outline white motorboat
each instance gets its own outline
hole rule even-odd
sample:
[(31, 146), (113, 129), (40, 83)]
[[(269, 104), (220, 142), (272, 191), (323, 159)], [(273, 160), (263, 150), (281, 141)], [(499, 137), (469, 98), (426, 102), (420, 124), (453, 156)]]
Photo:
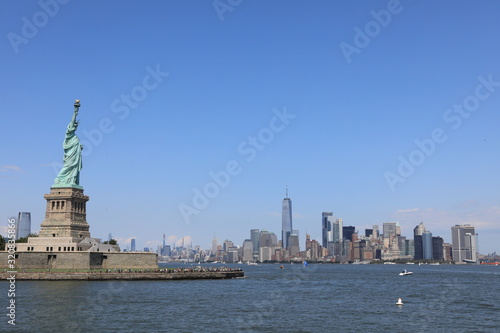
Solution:
[(398, 274), (401, 276), (410, 275), (414, 274), (412, 273), (414, 272), (410, 272), (406, 270), (404, 270)]

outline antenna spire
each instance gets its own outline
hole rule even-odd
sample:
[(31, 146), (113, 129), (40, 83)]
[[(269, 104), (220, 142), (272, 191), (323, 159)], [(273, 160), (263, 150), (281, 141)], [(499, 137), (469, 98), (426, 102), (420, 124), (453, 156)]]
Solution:
[(288, 186), (286, 183), (286, 198), (288, 198)]

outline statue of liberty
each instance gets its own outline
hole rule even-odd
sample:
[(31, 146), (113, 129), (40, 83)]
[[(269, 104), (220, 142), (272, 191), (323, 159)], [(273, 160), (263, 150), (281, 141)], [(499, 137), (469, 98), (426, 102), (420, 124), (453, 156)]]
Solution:
[(63, 166), (55, 180), (53, 187), (76, 187), (80, 188), (79, 183), (80, 172), (82, 168), (82, 147), (78, 138), (75, 133), (78, 126), (78, 122), (76, 118), (77, 117), (80, 105), (80, 101), (76, 99), (74, 106), (75, 107), (73, 117), (67, 127), (65, 139), (63, 143), (64, 153), (64, 157)]

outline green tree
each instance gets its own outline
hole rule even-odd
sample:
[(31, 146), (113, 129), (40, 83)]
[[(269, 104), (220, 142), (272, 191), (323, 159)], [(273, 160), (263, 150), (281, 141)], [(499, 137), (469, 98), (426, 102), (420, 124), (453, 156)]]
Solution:
[(111, 239), (108, 241), (104, 241), (103, 244), (118, 245), (117, 241), (115, 239)]
[(28, 239), (28, 237), (38, 237), (38, 234), (34, 233), (30, 233), (28, 236), (24, 237), (22, 237), (16, 240), (16, 243), (27, 243)]
[(6, 242), (4, 237), (0, 235), (0, 251), (4, 251), (5, 249)]

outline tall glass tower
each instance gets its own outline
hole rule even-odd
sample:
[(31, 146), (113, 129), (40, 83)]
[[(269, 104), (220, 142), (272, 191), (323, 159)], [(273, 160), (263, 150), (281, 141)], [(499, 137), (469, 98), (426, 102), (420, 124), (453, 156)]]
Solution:
[(335, 244), (336, 243), (342, 242), (343, 238), (343, 219), (341, 218), (337, 218), (335, 222), (332, 225), (332, 240)]
[(255, 261), (258, 257), (259, 249), (259, 239), (260, 235), (259, 233), (259, 229), (252, 229), (250, 230), (251, 236), (250, 240), (251, 239), (253, 247), (253, 254)]
[(28, 236), (31, 232), (31, 213), (29, 212), (19, 212), (18, 214), (18, 218), (16, 227), (15, 232), (16, 230), (16, 239), (18, 239), (24, 237), (28, 237)]
[(283, 248), (287, 249), (289, 245), (289, 238), (292, 233), (292, 204), (290, 198), (288, 198), (288, 188), (286, 188), (286, 196), (283, 200), (282, 207), (282, 244)]
[(333, 241), (333, 233), (332, 229), (333, 219), (333, 213), (331, 212), (323, 212), (322, 215), (322, 246), (327, 249), (328, 243)]
[(423, 234), (422, 237), (423, 258), (424, 259), (432, 259), (432, 249), (433, 251), (432, 244), (432, 233), (426, 230)]

